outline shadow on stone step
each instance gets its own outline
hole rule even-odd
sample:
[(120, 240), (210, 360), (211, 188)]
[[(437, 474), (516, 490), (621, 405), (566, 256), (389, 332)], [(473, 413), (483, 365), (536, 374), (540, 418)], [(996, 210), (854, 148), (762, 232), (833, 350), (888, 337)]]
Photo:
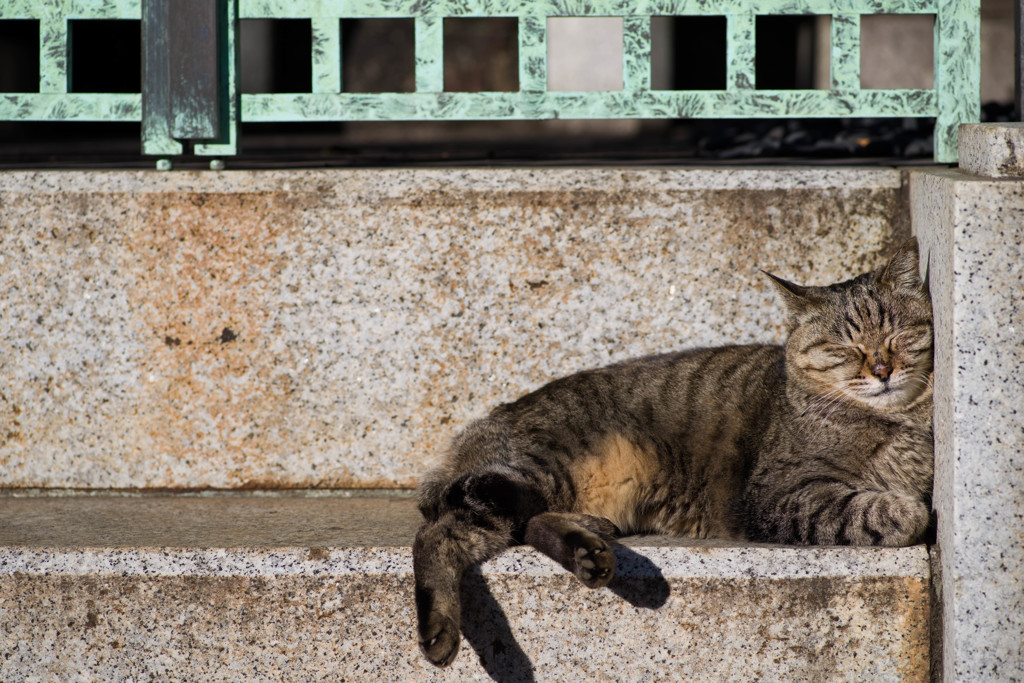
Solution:
[(648, 558), (627, 547), (619, 546), (614, 549), (616, 560), (616, 574), (608, 588), (632, 605), (642, 608), (657, 609), (665, 604), (670, 594), (670, 587), (659, 568)]
[[(494, 681), (501, 683), (528, 683), (536, 680), (532, 663), (515, 639), (507, 617), (479, 568), (474, 566), (465, 573), (462, 583), (462, 632), (476, 653), (482, 666)], [(670, 595), (670, 586), (659, 568), (646, 557), (627, 547), (619, 546), (614, 549), (616, 557), (616, 576), (607, 588), (634, 606), (639, 608), (656, 609), (664, 605)]]
[(528, 683), (536, 680), (531, 662), (514, 638), (509, 622), (478, 567), (473, 567), (466, 572), (462, 581), (462, 632), (479, 657), (481, 665), (494, 681), (501, 683)]

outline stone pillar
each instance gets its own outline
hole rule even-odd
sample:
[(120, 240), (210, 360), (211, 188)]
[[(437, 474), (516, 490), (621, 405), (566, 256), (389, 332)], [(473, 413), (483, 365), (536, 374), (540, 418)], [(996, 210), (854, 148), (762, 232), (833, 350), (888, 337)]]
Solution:
[(944, 682), (1024, 680), (1024, 124), (968, 124), (960, 127), (960, 169), (916, 171), (911, 174), (912, 226), (922, 246), (922, 268), (927, 268), (935, 315), (935, 507), (938, 518), (939, 587), (942, 615), (941, 672)]

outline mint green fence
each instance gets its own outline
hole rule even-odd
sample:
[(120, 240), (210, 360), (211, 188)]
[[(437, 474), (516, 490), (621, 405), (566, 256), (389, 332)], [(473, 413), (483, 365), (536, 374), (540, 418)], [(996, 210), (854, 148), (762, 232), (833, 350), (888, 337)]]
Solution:
[(0, 93), (0, 120), (27, 121), (139, 121), (141, 114), (141, 96), (137, 94), (68, 93), (69, 79), (69, 21), (79, 19), (140, 19), (140, 0), (71, 1), (35, 0), (0, 0), (0, 20), (13, 19), (34, 19), (39, 21), (39, 93)]
[[(980, 91), (979, 0), (663, 0), (632, 2), (625, 0), (533, 0), (529, 2), (495, 0), (191, 0), (215, 3), (221, 16), (219, 126), (216, 135), (194, 139), (196, 154), (222, 156), (236, 153), (238, 122), (554, 119), (837, 117), (936, 117), (935, 160), (948, 163), (957, 159), (957, 125), (978, 120)], [(165, 105), (156, 95), (68, 93), (68, 20), (76, 19), (143, 18), (144, 54), (157, 39), (146, 28), (145, 12), (151, 12), (151, 27), (161, 22), (153, 7), (173, 7), (178, 0), (2, 0), (0, 19), (28, 18), (40, 21), (40, 92), (0, 94), (0, 120), (44, 121), (143, 121), (143, 152), (159, 156), (181, 153), (179, 127), (154, 104), (144, 118), (142, 98)], [(758, 15), (827, 15), (831, 17), (831, 88), (827, 90), (758, 90), (755, 79), (755, 20)], [(623, 32), (623, 89), (598, 92), (558, 92), (547, 89), (547, 19), (555, 17), (622, 17)], [(726, 16), (727, 34), (727, 82), (724, 90), (700, 91), (658, 90), (651, 89), (651, 20), (654, 16)], [(238, 19), (295, 18), (310, 19), (312, 34), (312, 93), (244, 94), (238, 93), (236, 31)], [(518, 20), (518, 92), (444, 92), (443, 19), (451, 17), (500, 17)], [(930, 89), (868, 90), (860, 87), (860, 17), (875, 14), (934, 14), (934, 87)], [(406, 93), (342, 93), (341, 19), (412, 18), (415, 23), (415, 91)]]

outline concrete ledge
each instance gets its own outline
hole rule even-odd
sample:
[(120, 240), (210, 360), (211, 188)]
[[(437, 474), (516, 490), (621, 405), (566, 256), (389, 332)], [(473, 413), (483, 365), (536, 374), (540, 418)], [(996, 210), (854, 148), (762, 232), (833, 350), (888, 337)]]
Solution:
[(998, 124), (962, 124), (959, 128), (959, 165), (961, 170), (967, 173), (994, 178), (1024, 178), (1024, 123), (1000, 123)]
[[(911, 194), (914, 227), (928, 265), (935, 321), (935, 471), (934, 504), (937, 515), (944, 628), (943, 669), (945, 682), (1024, 680), (1024, 461), (1024, 345), (1021, 341), (1024, 330), (1024, 179), (995, 179), (949, 170), (911, 173)], [(993, 137), (1000, 138), (1000, 127), (990, 127)], [(961, 157), (970, 142), (962, 138)]]
[(425, 663), (414, 645), (410, 546), (418, 515), (409, 496), (115, 497), (0, 497), (0, 680), (228, 680), (532, 681), (639, 680), (926, 681), (929, 669), (930, 582), (926, 548), (887, 549), (744, 547), (646, 537), (629, 539), (617, 552), (620, 573), (609, 589), (590, 591), (531, 548), (512, 549), (465, 578), (465, 648), (451, 669), (439, 672)]
[(778, 339), (784, 320), (760, 267), (801, 282), (824, 283), (879, 265), (906, 215), (900, 171), (889, 169), (559, 169), (347, 170), (239, 172), (3, 172), (0, 184), (0, 486), (99, 489), (290, 488), (409, 488), (460, 425), (556, 376), (634, 356), (686, 346)]

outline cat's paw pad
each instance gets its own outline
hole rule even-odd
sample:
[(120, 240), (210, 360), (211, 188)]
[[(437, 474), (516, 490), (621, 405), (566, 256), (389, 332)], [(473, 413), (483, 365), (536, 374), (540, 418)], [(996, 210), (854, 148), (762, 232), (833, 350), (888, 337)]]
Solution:
[(422, 651), (429, 661), (440, 667), (445, 667), (451, 664), (458, 652), (461, 638), (458, 626), (452, 620), (437, 612), (431, 612), (426, 621), (419, 627), (419, 643)]
[(574, 550), (574, 573), (587, 587), (598, 588), (607, 585), (611, 580), (614, 574), (615, 558), (611, 548), (604, 540), (596, 537), (586, 544), (577, 546)]

